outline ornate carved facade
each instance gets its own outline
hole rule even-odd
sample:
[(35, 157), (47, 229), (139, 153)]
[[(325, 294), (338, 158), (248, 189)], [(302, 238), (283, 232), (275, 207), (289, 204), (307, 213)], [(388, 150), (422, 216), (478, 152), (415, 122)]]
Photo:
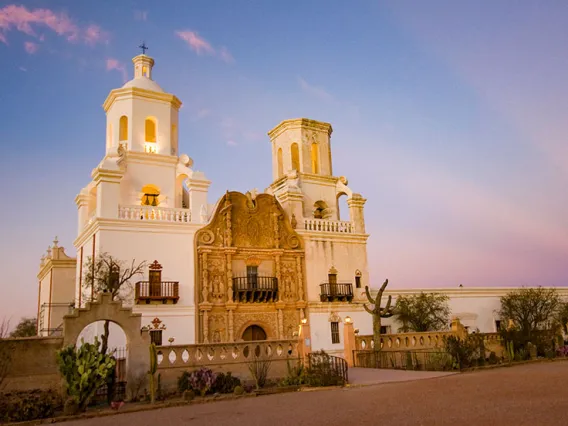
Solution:
[(279, 339), (292, 338), (306, 307), (306, 288), (304, 280), (304, 247), (302, 239), (292, 228), (290, 221), (274, 196), (266, 194), (227, 192), (220, 201), (210, 223), (196, 234), (197, 267), (196, 274), (196, 298), (199, 308), (197, 334), (199, 342), (241, 341), (248, 327), (261, 327), (268, 339)]

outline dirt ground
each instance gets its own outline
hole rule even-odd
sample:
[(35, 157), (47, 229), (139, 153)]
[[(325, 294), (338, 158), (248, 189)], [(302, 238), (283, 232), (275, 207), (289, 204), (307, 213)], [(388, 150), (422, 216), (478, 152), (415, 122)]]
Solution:
[(306, 392), (299, 392), (156, 410), (64, 423), (68, 425), (86, 426), (123, 425), (147, 426), (164, 425), (253, 426), (280, 425), (418, 425), (510, 425), (521, 426), (568, 425), (568, 362), (549, 362), (452, 375), (421, 380), (389, 383), (370, 386)]

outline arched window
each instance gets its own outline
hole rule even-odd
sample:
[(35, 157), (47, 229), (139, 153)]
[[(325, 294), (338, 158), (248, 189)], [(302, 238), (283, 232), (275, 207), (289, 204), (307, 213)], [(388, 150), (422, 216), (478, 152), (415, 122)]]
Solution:
[(145, 185), (142, 189), (143, 197), (142, 195), (142, 200), (141, 204), (148, 206), (159, 206), (159, 197), (160, 193), (158, 188), (153, 185)]
[(156, 123), (154, 119), (152, 118), (147, 118), (145, 121), (145, 141), (148, 142), (156, 142)]
[(357, 288), (361, 288), (361, 278), (362, 274), (361, 271), (357, 270), (356, 269), (355, 276), (355, 287)]
[(126, 141), (128, 138), (128, 117), (126, 116), (121, 116), (119, 122), (119, 141)]
[(291, 146), (291, 153), (292, 169), (299, 171), (300, 171), (300, 166), (299, 151), (298, 144), (294, 142)]
[(278, 176), (279, 178), (283, 176), (283, 157), (282, 148), (279, 148), (277, 154), (277, 160)]
[(312, 169), (312, 173), (317, 174), (319, 174), (319, 148), (318, 144), (314, 142), (314, 143), (311, 144), (311, 157)]
[(341, 193), (337, 194), (337, 220), (349, 221), (350, 219), (350, 214), (349, 207), (347, 201), (347, 195), (344, 193)]
[(317, 201), (314, 205), (314, 218), (319, 219), (326, 219), (329, 214), (328, 206), (325, 202), (320, 200), (321, 201)]

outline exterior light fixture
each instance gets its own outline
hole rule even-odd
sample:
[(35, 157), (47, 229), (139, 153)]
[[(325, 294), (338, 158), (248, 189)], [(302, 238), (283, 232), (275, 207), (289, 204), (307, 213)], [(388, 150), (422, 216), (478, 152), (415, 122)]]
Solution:
[(307, 319), (305, 318), (304, 317), (301, 321), (301, 324), (306, 324), (307, 323)]
[(352, 323), (352, 320), (350, 316), (346, 316), (344, 320), (346, 324)]

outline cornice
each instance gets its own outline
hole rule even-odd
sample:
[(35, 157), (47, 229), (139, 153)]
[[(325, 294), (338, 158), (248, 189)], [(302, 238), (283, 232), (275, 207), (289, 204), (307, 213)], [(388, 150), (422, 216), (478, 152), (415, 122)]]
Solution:
[(39, 272), (36, 277), (41, 281), (51, 270), (55, 269), (76, 268), (76, 258), (69, 258), (71, 259), (59, 260), (47, 259), (45, 264), (41, 267)]
[(322, 132), (326, 132), (330, 137), (333, 130), (330, 123), (313, 120), (305, 118), (299, 118), (297, 119), (291, 119), (285, 120), (281, 122), (271, 130), (268, 132), (268, 136), (272, 139), (271, 140), (277, 137), (285, 131), (291, 129), (297, 129), (299, 128), (309, 130), (313, 130)]
[(89, 195), (83, 194), (81, 193), (76, 196), (74, 201), (78, 207), (86, 205), (88, 205), (89, 199), (90, 198)]
[[(395, 289), (386, 289), (384, 295), (391, 295), (395, 297), (399, 295), (403, 296), (408, 295), (417, 294), (421, 292), (428, 293), (441, 293), (453, 298), (465, 298), (488, 297), (501, 297), (513, 291), (517, 291), (524, 288), (520, 286), (518, 287), (496, 287), (446, 288), (407, 288), (395, 290)], [(548, 289), (556, 289), (561, 296), (568, 296), (568, 287), (542, 287)], [(375, 295), (379, 290), (373, 287), (370, 292)]]
[(346, 312), (356, 312), (364, 310), (363, 303), (351, 302), (322, 302), (308, 301), (308, 308), (310, 313), (324, 313), (328, 314), (333, 311)]
[(98, 181), (106, 182), (120, 182), (120, 181), (124, 175), (124, 171), (119, 169), (117, 170), (95, 168), (92, 172), (91, 176), (94, 182), (100, 182)]
[[(349, 243), (357, 244), (366, 243), (366, 242), (370, 235), (369, 234), (345, 233), (333, 233), (325, 231), (310, 231), (296, 228), (295, 231), (303, 237), (307, 241), (317, 241)], [(300, 220), (298, 220), (299, 224), (300, 226)]]
[(90, 225), (84, 229), (81, 233), (75, 240), (73, 244), (78, 249), (95, 233), (99, 231), (114, 231), (133, 232), (137, 233), (141, 232), (169, 234), (194, 234), (205, 224), (197, 223), (183, 223), (155, 221), (139, 221), (127, 219), (117, 219), (101, 218), (95, 217)]
[(149, 153), (133, 151), (127, 151), (124, 160), (126, 163), (143, 164), (170, 165), (177, 165), (179, 160), (177, 156), (166, 155), (154, 153)]
[(109, 112), (108, 111), (114, 102), (122, 98), (137, 98), (147, 100), (151, 100), (169, 104), (178, 111), (182, 104), (182, 103), (176, 96), (171, 94), (152, 91), (150, 90), (133, 87), (129, 88), (121, 88), (112, 90), (106, 99), (103, 105), (104, 112)]
[(339, 177), (308, 173), (301, 172), (299, 175), (302, 182), (311, 183), (311, 182), (322, 183), (326, 183), (331, 186), (335, 186), (339, 180)]

